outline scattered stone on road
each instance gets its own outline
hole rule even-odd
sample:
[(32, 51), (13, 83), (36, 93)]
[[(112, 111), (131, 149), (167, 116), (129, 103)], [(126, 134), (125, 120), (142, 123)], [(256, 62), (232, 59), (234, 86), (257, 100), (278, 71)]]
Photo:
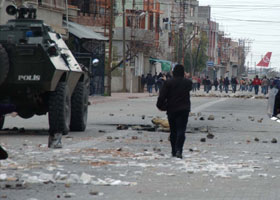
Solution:
[(215, 120), (215, 119), (214, 115), (210, 115), (208, 118), (208, 120)]
[(209, 133), (207, 135), (208, 140), (209, 139), (213, 139), (215, 136), (213, 134)]
[(200, 141), (202, 142), (206, 142), (206, 138), (201, 138)]
[(276, 138), (273, 138), (271, 141), (271, 143), (277, 143), (278, 142)]

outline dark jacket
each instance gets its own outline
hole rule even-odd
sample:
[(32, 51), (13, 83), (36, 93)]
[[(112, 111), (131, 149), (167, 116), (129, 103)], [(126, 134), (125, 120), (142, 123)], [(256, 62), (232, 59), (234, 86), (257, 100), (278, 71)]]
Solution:
[(185, 110), (190, 112), (190, 105), (191, 107), (190, 99), (190, 95), (189, 93), (192, 89), (192, 82), (189, 80), (184, 78), (178, 77), (169, 80), (165, 81), (163, 86), (160, 92), (157, 102), (157, 107), (161, 110), (166, 110), (168, 114), (169, 113)]
[(149, 85), (150, 86), (155, 84), (155, 81), (154, 76), (153, 78), (151, 74), (148, 74), (146, 80), (147, 85)]

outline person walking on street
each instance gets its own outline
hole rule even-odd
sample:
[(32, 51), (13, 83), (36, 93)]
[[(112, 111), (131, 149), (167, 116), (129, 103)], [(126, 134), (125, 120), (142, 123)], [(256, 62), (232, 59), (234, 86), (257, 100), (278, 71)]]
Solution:
[(155, 75), (153, 76), (154, 82), (155, 90), (156, 94), (158, 91), (158, 87), (157, 82), (158, 76), (156, 72)]
[(263, 79), (261, 82), (262, 90), (262, 92), (265, 96), (268, 92), (269, 84), (269, 81), (266, 77), (265, 75)]
[(172, 153), (172, 157), (182, 158), (183, 148), (185, 140), (185, 133), (187, 126), (190, 109), (191, 105), (190, 98), (190, 92), (192, 89), (192, 81), (184, 77), (185, 76), (184, 67), (185, 66), (177, 64), (174, 68), (173, 73), (173, 79), (167, 80), (164, 84), (160, 92), (156, 105), (159, 110), (163, 111), (167, 111), (167, 114), (170, 127), (170, 138)]
[(193, 76), (192, 79), (193, 86), (192, 90), (194, 93), (197, 89), (197, 77)]
[(227, 76), (224, 81), (224, 88), (226, 93), (228, 93), (230, 81), (229, 83), (229, 80)]
[(206, 80), (205, 76), (202, 81), (202, 84), (204, 88), (204, 92), (207, 92), (207, 87)]
[(155, 83), (155, 81), (151, 74), (152, 73), (148, 73), (146, 78), (147, 86), (148, 91), (150, 96), (152, 95), (153, 91), (153, 86)]
[(252, 92), (253, 88), (253, 82), (251, 78), (248, 83), (249, 87), (249, 92)]
[(219, 89), (221, 93), (223, 92), (224, 82), (222, 75), (219, 80)]
[(197, 80), (197, 90), (200, 90), (201, 80), (201, 79), (198, 75)]
[(258, 77), (258, 75), (256, 75), (254, 79), (252, 84), (253, 84), (255, 92), (255, 95), (258, 95), (259, 89), (260, 84), (261, 86), (261, 81)]
[(146, 79), (144, 75), (145, 74), (142, 74), (141, 79), (141, 92), (144, 92), (145, 85), (146, 83)]
[(206, 93), (209, 93), (210, 90), (212, 85), (211, 86), (211, 82), (208, 76), (207, 75), (206, 80), (205, 84), (206, 82), (205, 88), (206, 86)]
[(159, 77), (156, 84), (157, 84), (159, 91), (160, 91), (163, 85), (166, 80), (166, 76), (165, 75), (160, 73)]
[(231, 80), (232, 92), (235, 93), (236, 91), (237, 83), (237, 79), (234, 77), (233, 76)]
[(215, 78), (214, 83), (215, 91), (219, 90), (218, 89), (218, 87), (219, 83), (217, 78)]

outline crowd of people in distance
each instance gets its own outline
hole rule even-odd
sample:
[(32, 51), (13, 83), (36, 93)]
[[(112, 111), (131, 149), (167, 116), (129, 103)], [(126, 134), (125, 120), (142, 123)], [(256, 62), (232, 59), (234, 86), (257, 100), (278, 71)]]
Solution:
[[(258, 95), (259, 93), (260, 92), (265, 95), (268, 93), (269, 88), (272, 88), (274, 79), (269, 79), (265, 76), (260, 79), (257, 74), (254, 79), (242, 78), (239, 81), (235, 76), (230, 79), (227, 77), (224, 78), (222, 77), (219, 78), (221, 79), (215, 78), (212, 82), (207, 75), (205, 78), (202, 78), (202, 84), (205, 92), (208, 93), (213, 89), (213, 90), (223, 92), (228, 93), (231, 86), (231, 89), (232, 93), (236, 93), (237, 90), (242, 91), (255, 92), (255, 95)], [(192, 77), (193, 87), (193, 91), (200, 90), (200, 84), (201, 78), (197, 77)]]
[(156, 93), (161, 89), (165, 81), (172, 78), (171, 74), (169, 73), (166, 74), (162, 73), (158, 73), (160, 74), (155, 73), (155, 75), (153, 75), (150, 73), (148, 73), (147, 76), (143, 75), (141, 77), (141, 91), (144, 92), (145, 85), (147, 86), (147, 90), (151, 96), (153, 92), (153, 88), (154, 88)]
[[(254, 79), (243, 78), (239, 79), (235, 77), (231, 77), (231, 79), (224, 77), (216, 78), (212, 80), (207, 76), (204, 77), (194, 76), (190, 78), (192, 82), (192, 91), (194, 92), (198, 91), (203, 87), (204, 92), (208, 93), (211, 91), (216, 91), (229, 93), (230, 89), (232, 93), (236, 93), (237, 91), (248, 92), (254, 92), (256, 96), (260, 93), (264, 95), (267, 95), (270, 88), (274, 87), (273, 86), (274, 79), (269, 79), (264, 75), (261, 79), (257, 74)], [(164, 82), (172, 77), (170, 73), (165, 73), (167, 74), (161, 73), (152, 75), (150, 72), (146, 76), (144, 75), (141, 76), (141, 91), (144, 92), (145, 85), (147, 87), (147, 91), (152, 95), (153, 94), (153, 90), (157, 93), (162, 87)]]

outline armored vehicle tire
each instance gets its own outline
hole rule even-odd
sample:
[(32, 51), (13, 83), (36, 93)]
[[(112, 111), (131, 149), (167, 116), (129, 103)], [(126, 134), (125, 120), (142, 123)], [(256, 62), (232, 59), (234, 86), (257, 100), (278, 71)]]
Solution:
[(72, 95), (71, 102), (71, 113), (70, 130), (73, 131), (83, 131), (86, 129), (88, 110), (88, 89), (85, 83), (83, 82), (79, 82), (76, 87)]
[(51, 134), (58, 133), (63, 133), (64, 135), (68, 134), (69, 130), (70, 119), (71, 111), (71, 107), (70, 103), (71, 99), (69, 89), (66, 83), (62, 82), (60, 82), (57, 86), (56, 91), (52, 92), (51, 93), (49, 97), (49, 127), (49, 131)]
[(0, 85), (4, 82), (8, 74), (9, 68), (9, 60), (8, 55), (4, 47), (0, 44)]
[(3, 128), (5, 119), (5, 116), (0, 116), (0, 130)]

